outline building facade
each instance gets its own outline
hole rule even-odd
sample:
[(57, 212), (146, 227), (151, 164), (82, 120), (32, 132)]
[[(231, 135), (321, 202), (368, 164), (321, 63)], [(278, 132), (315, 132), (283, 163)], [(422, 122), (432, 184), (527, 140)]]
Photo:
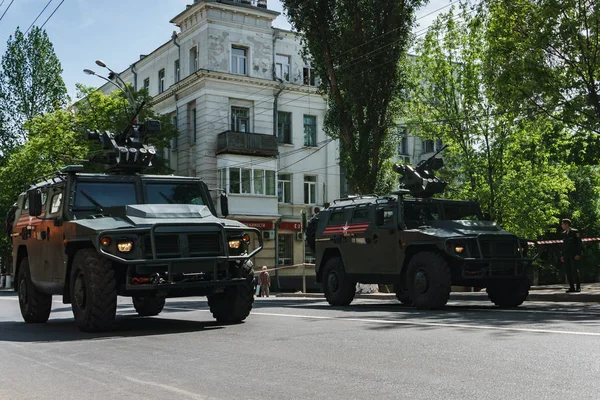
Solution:
[[(171, 39), (150, 54), (142, 56), (118, 76), (138, 89), (147, 88), (153, 99), (153, 107), (158, 113), (170, 115), (180, 134), (173, 142), (166, 156), (170, 166), (177, 174), (201, 177), (213, 191), (214, 200), (222, 190), (228, 194), (230, 217), (262, 230), (264, 248), (254, 260), (256, 266), (291, 266), (313, 261), (313, 257), (305, 247), (300, 228), (300, 213), (306, 210), (308, 219), (322, 207), (340, 196), (339, 144), (326, 136), (322, 128), (327, 104), (317, 90), (317, 82), (308, 60), (302, 59), (300, 39), (297, 34), (271, 27), (278, 13), (268, 9), (265, 1), (197, 0), (170, 21), (177, 27)], [(283, 287), (299, 289), (302, 266), (279, 270), (273, 279)], [(101, 89), (108, 93), (115, 88), (108, 84)], [(315, 275), (309, 268), (307, 274)]]

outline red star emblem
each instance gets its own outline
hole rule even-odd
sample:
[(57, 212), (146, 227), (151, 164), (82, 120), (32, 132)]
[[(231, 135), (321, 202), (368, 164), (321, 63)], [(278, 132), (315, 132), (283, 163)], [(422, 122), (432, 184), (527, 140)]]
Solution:
[(347, 232), (349, 228), (348, 223), (346, 222), (342, 229), (343, 229), (344, 232)]

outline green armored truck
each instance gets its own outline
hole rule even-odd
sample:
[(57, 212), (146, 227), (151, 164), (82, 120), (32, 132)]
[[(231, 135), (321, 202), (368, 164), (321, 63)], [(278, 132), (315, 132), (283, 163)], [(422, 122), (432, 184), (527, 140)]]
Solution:
[(398, 298), (402, 303), (413, 305), (420, 309), (439, 309), (447, 303), (453, 285), (486, 288), (490, 301), (501, 307), (517, 307), (527, 299), (531, 278), (531, 264), (537, 256), (529, 253), (528, 241), (502, 229), (494, 222), (484, 220), (479, 206), (476, 202), (451, 200), (432, 197), (444, 191), (446, 184), (432, 173), (443, 166), (443, 160), (434, 156), (415, 167), (395, 165), (396, 171), (402, 174), (402, 189), (389, 196), (356, 196), (337, 200), (309, 221), (306, 233), (307, 243), (316, 254), (316, 276), (329, 303), (338, 306), (350, 305), (354, 297), (356, 283), (393, 284)]
[[(262, 239), (259, 231), (232, 220), (219, 218), (207, 185), (198, 178), (160, 175), (144, 175), (139, 172), (150, 165), (156, 149), (146, 143), (147, 136), (160, 129), (159, 121), (147, 121), (140, 125), (132, 125), (126, 135), (87, 131), (88, 138), (97, 142), (103, 147), (103, 154), (95, 161), (109, 166), (105, 173), (83, 173), (83, 166), (71, 166), (34, 182), (19, 197), (9, 216), (6, 226), (12, 242), (15, 284), (23, 320), (31, 323), (48, 321), (53, 295), (61, 296), (63, 303), (72, 305), (76, 325), (83, 331), (98, 331), (110, 329), (115, 318), (118, 295), (132, 297), (134, 307), (140, 316), (158, 315), (163, 309), (166, 297), (207, 296), (212, 315), (220, 322), (240, 322), (248, 316), (253, 304), (253, 270), (249, 259), (262, 249)], [(226, 195), (221, 195), (221, 211), (226, 216), (228, 208)]]

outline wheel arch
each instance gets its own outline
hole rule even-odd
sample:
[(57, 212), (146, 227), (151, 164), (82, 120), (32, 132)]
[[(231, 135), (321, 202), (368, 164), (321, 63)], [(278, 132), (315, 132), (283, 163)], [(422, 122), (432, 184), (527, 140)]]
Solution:
[(18, 279), (20, 267), (22, 260), (28, 256), (28, 252), (26, 246), (23, 244), (18, 247), (16, 260), (14, 268), (14, 289), (18, 291), (19, 279)]
[(338, 257), (342, 259), (342, 264), (344, 264), (342, 254), (338, 248), (329, 248), (324, 251), (317, 269), (316, 274), (316, 282), (321, 284), (323, 277), (323, 271), (324, 267), (328, 260), (334, 257)]
[(444, 254), (440, 251), (438, 247), (431, 243), (432, 244), (419, 244), (409, 245), (405, 248), (404, 253), (404, 261), (402, 266), (401, 275), (401, 281), (406, 283), (406, 276), (410, 262), (415, 255), (419, 253), (426, 252), (431, 252), (440, 254), (441, 256), (445, 258)]
[(63, 304), (71, 304), (70, 285), (70, 279), (72, 268), (73, 260), (76, 253), (80, 250), (90, 248), (96, 248), (91, 241), (86, 240), (84, 241), (75, 241), (67, 243), (67, 245), (65, 249), (65, 253), (67, 261), (67, 266), (64, 279), (63, 300)]

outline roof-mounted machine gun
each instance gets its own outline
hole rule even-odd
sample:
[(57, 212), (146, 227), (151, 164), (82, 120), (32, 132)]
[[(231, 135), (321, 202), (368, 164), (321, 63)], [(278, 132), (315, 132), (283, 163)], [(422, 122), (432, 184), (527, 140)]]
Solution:
[(395, 164), (393, 170), (402, 175), (400, 179), (401, 188), (409, 190), (411, 195), (415, 197), (426, 198), (434, 195), (443, 193), (448, 183), (438, 178), (433, 172), (440, 169), (444, 166), (443, 159), (435, 157), (447, 147), (447, 145), (440, 149), (434, 154), (426, 160), (422, 161), (415, 167), (408, 165), (403, 165)]

